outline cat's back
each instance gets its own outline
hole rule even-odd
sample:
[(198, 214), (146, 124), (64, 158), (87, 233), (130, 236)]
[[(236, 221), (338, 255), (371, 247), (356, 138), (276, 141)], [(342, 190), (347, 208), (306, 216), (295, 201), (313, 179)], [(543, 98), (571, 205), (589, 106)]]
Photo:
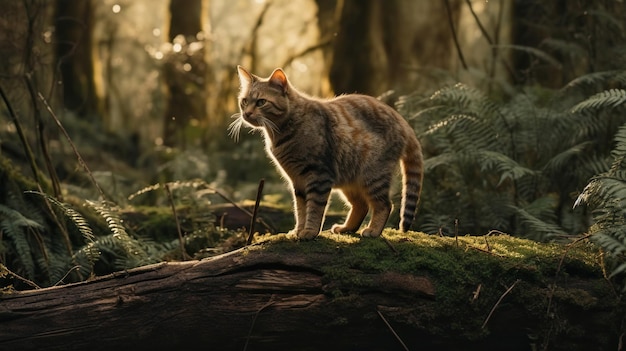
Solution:
[(322, 102), (328, 109), (338, 128), (346, 128), (348, 132), (375, 134), (384, 138), (389, 138), (399, 134), (404, 135), (407, 128), (411, 129), (404, 118), (390, 106), (371, 96), (359, 94), (348, 94), (346, 95), (341, 95), (333, 99)]

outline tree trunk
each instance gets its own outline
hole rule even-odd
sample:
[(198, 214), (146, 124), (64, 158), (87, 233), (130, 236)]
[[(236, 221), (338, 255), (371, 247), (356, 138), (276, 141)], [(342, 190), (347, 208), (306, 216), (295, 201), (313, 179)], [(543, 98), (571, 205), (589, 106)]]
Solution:
[(208, 21), (208, 15), (203, 9), (208, 7), (208, 4), (202, 5), (207, 0), (171, 0), (169, 9), (171, 17), (169, 29), (169, 41), (175, 45), (180, 45), (179, 51), (172, 54), (164, 64), (163, 71), (169, 94), (165, 114), (163, 139), (164, 145), (184, 148), (188, 140), (187, 130), (191, 127), (190, 123), (196, 124), (200, 121), (206, 119), (207, 83), (207, 63), (205, 59), (205, 48), (193, 49), (193, 45), (205, 45), (208, 41), (203, 39), (202, 35), (208, 35), (205, 31), (207, 26), (204, 22)]
[[(613, 295), (597, 267), (579, 258), (595, 250), (587, 248), (578, 253), (569, 250), (558, 271), (568, 277), (546, 283), (536, 275), (544, 269), (539, 262), (547, 263), (554, 279), (555, 256), (539, 258), (541, 246), (532, 258), (522, 261), (496, 253), (506, 240), (521, 248), (535, 244), (507, 237), (490, 237), (491, 251), (471, 250), (484, 239), (446, 238), (416, 234), (401, 236), (386, 232), (391, 250), (382, 239), (360, 240), (356, 237), (325, 234), (314, 241), (300, 243), (287, 235), (274, 236), (264, 242), (219, 256), (197, 261), (162, 263), (122, 272), (81, 283), (30, 291), (6, 293), (0, 298), (0, 348), (25, 350), (116, 349), (173, 349), (185, 345), (202, 345), (203, 349), (236, 350), (317, 350), (325, 348), (340, 350), (399, 350), (403, 347), (416, 350), (528, 350), (546, 347), (552, 350), (614, 350), (617, 344), (621, 317), (619, 301)], [(420, 268), (418, 261), (432, 258), (441, 261), (428, 269)], [(557, 257), (563, 252), (550, 245), (544, 245)], [(416, 272), (406, 273), (407, 262)]]
[(57, 51), (56, 56), (61, 74), (63, 91), (63, 99), (64, 107), (88, 118), (95, 118), (103, 113), (103, 103), (96, 94), (92, 61), (92, 47), (93, 11), (91, 1), (57, 0), (55, 20), (56, 24)]

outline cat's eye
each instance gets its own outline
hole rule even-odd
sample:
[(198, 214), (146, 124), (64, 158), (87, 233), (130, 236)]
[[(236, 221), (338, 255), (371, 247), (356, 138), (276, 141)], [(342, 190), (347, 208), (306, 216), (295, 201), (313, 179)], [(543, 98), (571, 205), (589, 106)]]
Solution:
[(267, 101), (264, 99), (258, 99), (256, 102), (256, 106), (259, 107), (263, 106)]
[(248, 102), (247, 98), (243, 98), (240, 103), (242, 107), (244, 107), (248, 105)]

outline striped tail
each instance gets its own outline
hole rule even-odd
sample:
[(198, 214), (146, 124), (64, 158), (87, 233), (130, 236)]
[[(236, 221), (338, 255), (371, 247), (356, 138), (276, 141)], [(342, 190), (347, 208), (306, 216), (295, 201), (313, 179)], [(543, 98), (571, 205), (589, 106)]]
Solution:
[(423, 157), (420, 143), (417, 139), (411, 136), (405, 148), (404, 154), (401, 160), (402, 176), (403, 180), (400, 222), (400, 228), (402, 232), (408, 231), (414, 219), (422, 188), (423, 174)]

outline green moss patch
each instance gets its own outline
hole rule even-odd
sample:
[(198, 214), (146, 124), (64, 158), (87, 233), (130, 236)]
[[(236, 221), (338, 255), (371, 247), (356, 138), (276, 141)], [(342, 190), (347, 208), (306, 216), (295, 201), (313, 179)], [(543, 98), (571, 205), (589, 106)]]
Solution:
[[(380, 238), (362, 238), (357, 235), (341, 235), (324, 232), (313, 241), (298, 241), (292, 234), (269, 235), (258, 238), (260, 245), (253, 248), (286, 255), (324, 255), (328, 257), (318, 268), (323, 272), (326, 280), (338, 287), (328, 292), (336, 299), (353, 299), (367, 289), (381, 289), (380, 277), (389, 271), (402, 275), (427, 278), (434, 286), (434, 296), (395, 296), (402, 301), (414, 300), (421, 304), (419, 316), (407, 317), (407, 322), (427, 329), (429, 333), (441, 335), (456, 335), (461, 338), (475, 340), (487, 336), (491, 328), (498, 328), (497, 322), (487, 320), (494, 305), (503, 310), (513, 309), (527, 321), (533, 321), (528, 333), (552, 330), (551, 338), (575, 329), (575, 316), (566, 316), (562, 309), (566, 306), (568, 311), (606, 310), (606, 306), (619, 304), (612, 286), (603, 278), (600, 250), (588, 241), (582, 241), (567, 245), (552, 243), (540, 243), (507, 235), (445, 237), (415, 232), (404, 233), (388, 229), (382, 233), (387, 242)], [(410, 294), (410, 291), (391, 291), (387, 294)], [(560, 330), (560, 325), (569, 325), (569, 330)], [(555, 311), (562, 311), (558, 316)]]

